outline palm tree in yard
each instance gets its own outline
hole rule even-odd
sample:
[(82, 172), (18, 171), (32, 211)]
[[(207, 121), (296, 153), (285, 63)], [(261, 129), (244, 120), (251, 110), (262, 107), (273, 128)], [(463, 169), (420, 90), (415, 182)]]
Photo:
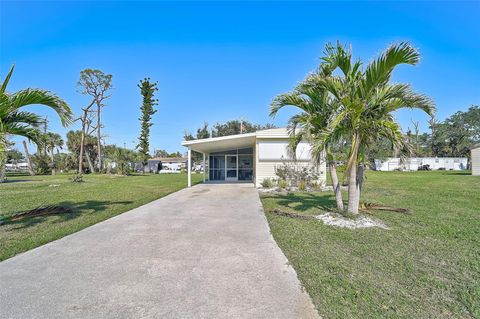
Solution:
[(303, 112), (293, 116), (289, 122), (289, 129), (291, 137), (289, 145), (290, 153), (294, 156), (298, 143), (304, 140), (309, 142), (312, 146), (312, 157), (314, 162), (318, 165), (323, 161), (325, 156), (327, 161), (336, 199), (337, 210), (343, 211), (344, 207), (341, 190), (335, 163), (335, 154), (332, 150), (342, 142), (341, 130), (337, 130), (335, 134), (330, 134), (328, 140), (324, 140), (324, 135), (317, 133), (322, 131), (332, 120), (340, 110), (340, 106), (318, 82), (318, 79), (331, 75), (331, 71), (325, 66), (321, 66), (317, 72), (309, 76), (302, 82), (291, 92), (279, 95), (272, 103), (270, 116), (275, 117), (279, 110), (287, 106), (295, 106)]
[(363, 181), (363, 167), (362, 162), (366, 161), (366, 154), (369, 148), (383, 138), (388, 139), (396, 149), (407, 150), (408, 146), (402, 134), (400, 125), (396, 122), (393, 113), (402, 108), (414, 108), (422, 110), (432, 117), (436, 109), (433, 101), (425, 95), (414, 92), (410, 85), (399, 83), (391, 83), (391, 75), (396, 67), (403, 64), (412, 65), (418, 64), (420, 57), (419, 52), (408, 43), (402, 42), (389, 47), (375, 59), (364, 68), (361, 60), (353, 61), (351, 52), (338, 43), (335, 47), (327, 44), (320, 68), (329, 72), (317, 72), (310, 76), (310, 82), (314, 84), (317, 89), (327, 95), (331, 105), (335, 105), (335, 112), (324, 122), (309, 133), (314, 135), (312, 150), (326, 148), (332, 140), (345, 139), (350, 145), (347, 164), (348, 184), (348, 213), (358, 214), (361, 188)]
[(13, 65), (0, 88), (0, 183), (4, 180), (5, 176), (4, 169), (5, 166), (7, 141), (8, 137), (12, 135), (22, 136), (38, 144), (41, 133), (40, 126), (45, 122), (40, 116), (34, 113), (22, 110), (23, 107), (30, 105), (38, 104), (46, 106), (54, 110), (58, 115), (63, 125), (66, 126), (72, 122), (72, 113), (67, 103), (52, 93), (45, 90), (28, 88), (12, 93), (7, 93), (6, 89), (14, 69)]

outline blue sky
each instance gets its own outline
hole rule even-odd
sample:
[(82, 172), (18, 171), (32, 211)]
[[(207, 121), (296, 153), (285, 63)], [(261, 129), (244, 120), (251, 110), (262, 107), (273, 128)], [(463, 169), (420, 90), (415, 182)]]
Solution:
[[(11, 64), (15, 63), (16, 69), (9, 87), (10, 92), (27, 87), (40, 87), (54, 91), (68, 102), (77, 114), (88, 99), (75, 91), (80, 70), (87, 68), (98, 68), (113, 75), (113, 94), (104, 111), (106, 142), (134, 147), (139, 131), (139, 107), (141, 102), (137, 82), (147, 76), (159, 82), (159, 104), (151, 134), (151, 148), (184, 151), (180, 145), (185, 130), (194, 132), (205, 120), (211, 124), (241, 117), (257, 123), (273, 123), (282, 127), (295, 110), (285, 110), (274, 121), (268, 117), (269, 102), (278, 94), (289, 90), (309, 72), (317, 67), (325, 43), (339, 41), (352, 45), (354, 55), (367, 62), (392, 42), (409, 40), (422, 52), (422, 62), (416, 67), (401, 67), (394, 75), (394, 80), (413, 84), (415, 89), (432, 97), (438, 105), (438, 119), (443, 119), (458, 110), (466, 110), (471, 104), (480, 104), (480, 2), (272, 2), (114, 2), (73, 1), (59, 2), (0, 1), (0, 77), (4, 76)], [(420, 120), (423, 131), (428, 128), (426, 116), (418, 112), (402, 111), (396, 116), (405, 129), (415, 120)], [(51, 129), (63, 134), (67, 132), (55, 118), (51, 123)], [(35, 106), (30, 108), (54, 119), (53, 114)]]

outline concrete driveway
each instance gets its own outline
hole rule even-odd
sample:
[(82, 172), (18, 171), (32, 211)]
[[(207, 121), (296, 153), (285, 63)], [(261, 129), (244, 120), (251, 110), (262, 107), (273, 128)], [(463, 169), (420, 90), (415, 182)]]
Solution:
[(256, 189), (250, 184), (204, 184), (185, 189), (66, 237), (0, 263), (0, 318), (257, 318), (316, 318), (317, 315), (307, 294), (303, 292), (295, 272), (271, 236)]

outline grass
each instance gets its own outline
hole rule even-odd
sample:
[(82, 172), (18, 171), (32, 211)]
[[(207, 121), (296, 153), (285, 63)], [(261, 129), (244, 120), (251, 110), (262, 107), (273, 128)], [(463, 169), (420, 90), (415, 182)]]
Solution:
[(333, 208), (335, 204), (333, 193), (296, 193), (285, 195), (264, 195), (262, 199), (273, 236), (291, 263), (323, 318), (480, 318), (480, 177), (474, 177), (462, 172), (368, 172), (362, 200), (372, 202), (411, 209), (412, 214), (408, 215), (392, 212), (373, 212), (373, 216), (387, 223), (391, 230), (373, 229), (349, 230), (327, 226), (316, 220), (301, 220), (267, 213), (272, 208), (309, 215), (316, 215)]
[[(67, 175), (45, 176), (19, 176), (9, 177), (8, 182), (0, 185), (0, 220), (20, 212), (48, 205), (59, 205), (71, 208), (71, 213), (54, 216), (42, 216), (13, 222), (9, 221), (0, 226), (0, 260), (4, 260), (22, 252), (26, 251), (52, 241), (149, 202), (186, 187), (187, 181), (186, 174), (137, 175), (132, 176), (99, 175), (93, 174), (84, 176), (84, 183), (72, 183)], [(199, 182), (201, 178), (200, 174), (192, 174), (192, 182)]]

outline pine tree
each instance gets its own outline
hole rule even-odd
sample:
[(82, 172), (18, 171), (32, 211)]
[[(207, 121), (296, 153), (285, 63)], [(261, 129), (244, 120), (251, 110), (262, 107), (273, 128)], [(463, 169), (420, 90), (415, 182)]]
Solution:
[(143, 102), (141, 107), (141, 111), (142, 115), (139, 119), (141, 122), (141, 130), (139, 138), (139, 143), (137, 147), (141, 155), (142, 160), (144, 167), (148, 162), (149, 157), (150, 159), (149, 150), (149, 145), (150, 127), (154, 124), (150, 122), (152, 117), (156, 112), (153, 106), (158, 105), (158, 100), (154, 98), (155, 91), (159, 91), (157, 87), (158, 82), (151, 82), (149, 77), (144, 79), (140, 81), (139, 87), (143, 98)]

